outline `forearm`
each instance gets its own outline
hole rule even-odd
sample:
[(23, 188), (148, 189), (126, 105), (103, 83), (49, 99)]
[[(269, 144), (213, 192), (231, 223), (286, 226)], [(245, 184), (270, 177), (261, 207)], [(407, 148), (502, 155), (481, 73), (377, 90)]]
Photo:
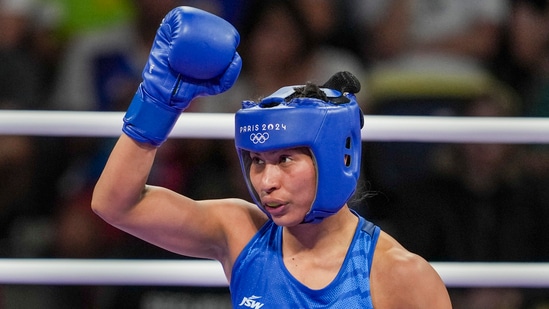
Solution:
[(93, 210), (108, 221), (114, 220), (126, 213), (141, 200), (150, 171), (153, 163), (157, 148), (149, 145), (136, 142), (127, 136), (123, 134), (119, 139), (111, 154), (105, 167), (95, 187), (92, 200), (92, 206)]

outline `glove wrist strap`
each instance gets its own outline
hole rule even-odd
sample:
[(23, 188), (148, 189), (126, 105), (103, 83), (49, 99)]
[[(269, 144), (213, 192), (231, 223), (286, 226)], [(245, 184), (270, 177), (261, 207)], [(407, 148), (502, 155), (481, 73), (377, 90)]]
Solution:
[(147, 143), (153, 146), (158, 147), (167, 139), (169, 134), (180, 116), (181, 110), (174, 108), (162, 103), (158, 103), (148, 96), (141, 86), (140, 86), (131, 102), (129, 107), (123, 119), (124, 123), (122, 129), (125, 134), (137, 141), (143, 143)]

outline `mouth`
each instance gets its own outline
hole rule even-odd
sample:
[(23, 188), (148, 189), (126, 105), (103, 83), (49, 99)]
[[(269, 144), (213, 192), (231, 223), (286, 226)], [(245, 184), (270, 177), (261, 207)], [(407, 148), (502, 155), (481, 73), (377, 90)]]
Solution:
[(268, 212), (271, 216), (276, 217), (283, 215), (285, 212), (286, 207), (287, 203), (275, 202), (267, 202), (262, 204), (266, 212)]
[(273, 202), (269, 202), (271, 203), (264, 203), (264, 206), (267, 208), (277, 208), (283, 206), (284, 204)]

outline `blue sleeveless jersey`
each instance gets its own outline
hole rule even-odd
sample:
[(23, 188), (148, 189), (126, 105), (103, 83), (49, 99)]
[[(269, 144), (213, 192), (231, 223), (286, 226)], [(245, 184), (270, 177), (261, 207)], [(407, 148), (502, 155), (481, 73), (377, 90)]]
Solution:
[(262, 227), (246, 246), (235, 262), (232, 272), (230, 286), (233, 308), (278, 308), (342, 308), (346, 309), (355, 308), (373, 308), (370, 291), (370, 270), (376, 243), (380, 232), (380, 228), (359, 216), (359, 223), (350, 247), (340, 270), (334, 280), (327, 286), (318, 290), (311, 289), (302, 284), (291, 275), (283, 263), (281, 246), (282, 242), (282, 228), (277, 226), (270, 220)]

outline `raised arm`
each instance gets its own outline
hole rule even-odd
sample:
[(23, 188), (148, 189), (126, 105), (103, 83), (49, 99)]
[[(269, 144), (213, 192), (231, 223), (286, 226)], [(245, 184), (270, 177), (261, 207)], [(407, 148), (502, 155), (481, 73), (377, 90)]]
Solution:
[[(163, 248), (185, 255), (221, 259), (228, 249), (229, 236), (225, 235), (228, 216), (218, 210), (231, 211), (232, 215), (245, 215), (250, 208), (246, 202), (237, 200), (195, 201), (167, 189), (145, 185), (157, 150), (167, 138), (181, 113), (195, 97), (218, 94), (230, 88), (238, 77), (241, 67), (241, 60), (236, 50), (239, 40), (238, 32), (226, 21), (212, 14), (189, 7), (178, 7), (166, 15), (159, 28), (143, 73), (143, 79), (124, 117), (123, 132), (111, 154), (102, 174), (97, 182), (92, 199), (92, 209), (106, 221), (125, 231)], [(219, 205), (227, 206), (220, 209)]]

